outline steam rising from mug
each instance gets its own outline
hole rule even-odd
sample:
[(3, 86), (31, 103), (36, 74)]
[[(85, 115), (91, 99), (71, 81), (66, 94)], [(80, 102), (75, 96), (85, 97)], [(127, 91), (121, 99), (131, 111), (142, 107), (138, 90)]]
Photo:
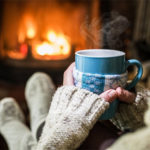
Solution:
[[(123, 16), (116, 12), (112, 11), (109, 15), (106, 13), (101, 17), (103, 18), (96, 18), (92, 19), (91, 23), (89, 23), (88, 16), (83, 23), (80, 28), (80, 31), (83, 36), (83, 37), (88, 39), (88, 43), (87, 41), (88, 47), (86, 48), (98, 48), (117, 49), (123, 49), (124, 47), (124, 43), (121, 37), (122, 34), (126, 31), (129, 26), (129, 22), (127, 18), (124, 16)], [(96, 34), (91, 31), (94, 29), (96, 29)], [(100, 25), (103, 24), (102, 26)]]

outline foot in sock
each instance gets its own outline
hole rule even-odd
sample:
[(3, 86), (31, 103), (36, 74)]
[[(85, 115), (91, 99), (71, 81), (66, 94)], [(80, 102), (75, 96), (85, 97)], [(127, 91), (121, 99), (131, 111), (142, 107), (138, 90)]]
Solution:
[(8, 97), (4, 98), (0, 101), (0, 128), (9, 122), (14, 120), (18, 120), (22, 122), (26, 121), (25, 120), (24, 116), (20, 108), (17, 103), (16, 103), (14, 98)]
[(55, 87), (53, 83), (51, 78), (46, 74), (41, 72), (37, 72), (32, 75), (27, 82), (25, 89), (25, 95), (28, 106), (30, 113), (30, 124), (33, 135), (35, 138), (39, 138), (37, 136), (38, 131), (41, 127), (41, 126), (45, 120), (46, 116), (47, 116), (52, 98), (53, 95), (55, 90)]
[(18, 104), (16, 103), (14, 98), (12, 98), (8, 97), (10, 98), (5, 98), (0, 101), (0, 131), (7, 143), (9, 148), (9, 150), (31, 150), (35, 149), (36, 145), (37, 145), (36, 141), (33, 137), (31, 132), (30, 131), (24, 123), (24, 117), (23, 113), (20, 108)]

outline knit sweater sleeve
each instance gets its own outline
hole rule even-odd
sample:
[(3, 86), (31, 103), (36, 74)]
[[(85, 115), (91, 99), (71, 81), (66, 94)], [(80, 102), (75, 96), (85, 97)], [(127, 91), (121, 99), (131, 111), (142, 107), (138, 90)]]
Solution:
[(136, 89), (136, 98), (134, 103), (130, 104), (125, 103), (121, 102), (120, 103), (117, 111), (114, 117), (111, 119), (110, 120), (116, 127), (123, 131), (128, 130), (136, 130), (136, 129), (145, 125), (144, 122), (144, 114), (147, 108), (147, 97), (150, 96), (150, 90), (146, 89), (144, 89), (141, 87), (137, 86)]
[(49, 112), (46, 119), (42, 134), (38, 143), (37, 150), (46, 150), (50, 149), (55, 150), (72, 150), (77, 148), (85, 139), (88, 135), (89, 132), (103, 112), (109, 107), (109, 103), (107, 102), (98, 95), (92, 93), (84, 89), (81, 89), (77, 87), (73, 86), (63, 86), (59, 88), (58, 88), (53, 97)]

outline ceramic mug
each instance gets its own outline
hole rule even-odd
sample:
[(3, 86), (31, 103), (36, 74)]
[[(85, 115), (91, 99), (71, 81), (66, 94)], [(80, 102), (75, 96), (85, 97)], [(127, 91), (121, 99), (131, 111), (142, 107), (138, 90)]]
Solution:
[[(75, 55), (75, 67), (73, 71), (74, 85), (86, 89), (97, 94), (100, 94), (105, 91), (109, 89), (115, 89), (118, 87), (122, 87), (129, 90), (130, 89), (135, 86), (142, 76), (143, 70), (141, 63), (137, 60), (135, 59), (125, 60), (125, 53), (121, 51), (116, 50), (102, 49), (89, 49), (85, 50), (81, 50), (76, 52)], [(100, 118), (100, 120), (107, 120), (113, 117), (116, 111), (118, 104), (119, 100), (114, 100), (110, 105), (110, 107), (104, 112)], [(130, 65), (134, 65), (136, 66), (138, 70), (137, 74), (130, 84), (128, 86), (127, 84), (128, 76), (127, 69)]]

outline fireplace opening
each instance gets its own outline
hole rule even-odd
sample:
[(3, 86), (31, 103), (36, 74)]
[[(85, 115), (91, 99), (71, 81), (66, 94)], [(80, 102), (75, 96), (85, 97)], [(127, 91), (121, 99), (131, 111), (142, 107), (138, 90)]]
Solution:
[[(38, 1), (38, 4), (34, 0), (30, 2), (28, 1), (17, 1), (13, 4), (9, 1), (4, 3), (2, 29), (3, 33), (3, 46), (5, 58), (21, 60), (28, 58), (28, 53), (31, 53), (33, 59), (46, 60), (60, 60), (68, 58), (70, 56), (73, 44), (76, 43), (76, 35), (73, 30), (72, 23), (69, 19), (73, 18), (80, 20), (80, 15), (77, 11), (79, 6), (75, 9), (72, 9), (72, 5), (67, 3), (63, 3), (64, 7), (60, 7), (59, 3), (47, 1)], [(70, 15), (67, 14), (70, 9)], [(77, 25), (81, 23), (75, 22), (79, 23), (74, 26), (79, 26)], [(23, 7), (18, 7), (21, 5)], [(82, 41), (80, 39), (78, 42)], [(80, 37), (78, 34), (78, 38)]]
[[(89, 0), (85, 1), (83, 0), (80, 1), (68, 0), (61, 1), (63, 0), (30, 0), (32, 1), (24, 0), (13, 0), (15, 1), (7, 0), (1, 0), (1, 12), (0, 16), (1, 20), (0, 25), (0, 49), (1, 75), (3, 78), (10, 79), (15, 81), (22, 79), (25, 81), (33, 72), (38, 71), (45, 71), (52, 75), (57, 72), (62, 75), (62, 73), (70, 63), (74, 61), (74, 55), (75, 51), (82, 49), (88, 48), (93, 43), (88, 39), (91, 38), (88, 34), (83, 34), (82, 27), (85, 31), (87, 26), (91, 23), (93, 17), (99, 17), (99, 12), (100, 2), (96, 0), (93, 1)], [(90, 27), (90, 32), (95, 32), (95, 27)], [(99, 20), (95, 26), (100, 26), (100, 22)], [(98, 40), (100, 36), (95, 36), (94, 39)], [(99, 49), (100, 43), (97, 46)]]

